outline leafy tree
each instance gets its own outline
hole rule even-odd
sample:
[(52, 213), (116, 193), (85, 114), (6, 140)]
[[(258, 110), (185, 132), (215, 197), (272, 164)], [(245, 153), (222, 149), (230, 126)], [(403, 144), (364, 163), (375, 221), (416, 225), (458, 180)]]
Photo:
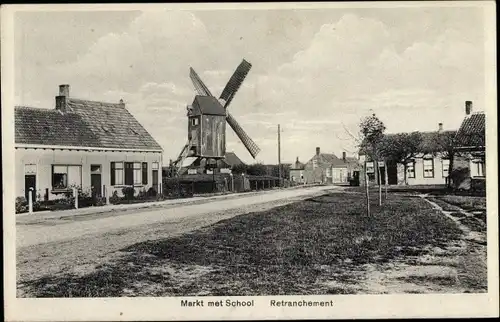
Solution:
[(382, 141), (380, 147), (380, 153), (386, 160), (398, 163), (402, 163), (404, 167), (404, 181), (407, 185), (407, 168), (409, 161), (413, 159), (421, 151), (422, 135), (420, 132), (413, 132), (411, 133), (401, 133), (390, 135), (386, 135)]
[[(288, 164), (281, 164), (281, 175), (283, 179), (289, 179), (290, 167), (290, 165)], [(279, 175), (279, 165), (272, 165), (271, 168), (269, 175), (276, 177), (280, 176)]]
[[(361, 152), (365, 153), (376, 165), (377, 172), (378, 176), (379, 196), (379, 205), (383, 204), (382, 203), (382, 195), (381, 178), (380, 169), (378, 165), (378, 161), (381, 160), (381, 143), (384, 137), (384, 132), (386, 128), (383, 122), (374, 114), (373, 115), (363, 118), (359, 126), (360, 128), (360, 133), (361, 141), (360, 148)], [(366, 183), (367, 187), (367, 198), (369, 203), (368, 187), (368, 183)], [(368, 214), (369, 212), (369, 205), (368, 207)]]
[(248, 165), (242, 163), (241, 164), (237, 164), (232, 166), (232, 173), (237, 174), (242, 174), (247, 172)]
[[(456, 131), (445, 131), (443, 132), (439, 132), (433, 137), (434, 139), (433, 146), (436, 148), (432, 151), (425, 151), (434, 154), (440, 153), (442, 158), (449, 160), (449, 165), (448, 169), (449, 179), (454, 167), (454, 160), (457, 155), (456, 147), (455, 142), (455, 137)], [(451, 185), (451, 180), (447, 180), (447, 186), (450, 187)]]
[(267, 168), (264, 164), (260, 163), (254, 163), (256, 164), (249, 165), (247, 169), (247, 173), (250, 175), (261, 176), (263, 176), (267, 175)]

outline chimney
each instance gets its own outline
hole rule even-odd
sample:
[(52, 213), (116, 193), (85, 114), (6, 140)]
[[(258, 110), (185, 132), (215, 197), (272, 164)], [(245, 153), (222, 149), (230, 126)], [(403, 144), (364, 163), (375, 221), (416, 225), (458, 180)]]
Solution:
[(342, 152), (342, 158), (345, 163), (346, 160), (346, 152)]
[(443, 123), (438, 123), (438, 130), (439, 132), (443, 131)]
[(465, 104), (465, 113), (466, 115), (470, 115), (472, 113), (473, 105), (472, 101), (466, 101)]
[(63, 84), (65, 85), (59, 85), (59, 96), (64, 96), (69, 97), (69, 92), (70, 86), (67, 84)]
[(125, 104), (123, 99), (120, 99), (119, 103), (120, 107), (125, 108)]
[(320, 147), (316, 147), (316, 155), (319, 155), (320, 153)]
[(59, 94), (56, 98), (56, 109), (61, 111), (64, 112), (67, 110), (69, 98), (69, 92), (70, 86), (66, 84), (62, 85), (59, 85)]

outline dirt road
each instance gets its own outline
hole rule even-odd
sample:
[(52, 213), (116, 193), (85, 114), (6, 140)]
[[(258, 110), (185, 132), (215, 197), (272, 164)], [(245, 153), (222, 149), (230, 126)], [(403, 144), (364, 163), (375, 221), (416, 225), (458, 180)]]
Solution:
[(165, 209), (138, 209), (132, 212), (128, 211), (115, 212), (111, 215), (97, 216), (90, 215), (60, 218), (52, 217), (24, 223), (18, 223), (16, 227), (17, 241), (16, 245), (18, 249), (23, 247), (54, 242), (69, 240), (84, 236), (104, 234), (140, 226), (172, 222), (187, 218), (200, 216), (208, 213), (228, 211), (232, 209), (273, 202), (282, 200), (286, 201), (323, 192), (333, 187), (320, 186), (301, 189), (268, 191), (264, 193), (223, 200), (212, 201), (200, 204), (170, 206)]
[(267, 210), (276, 207), (323, 194), (336, 187), (312, 187), (302, 189), (273, 191), (255, 195), (246, 195), (236, 198), (217, 201), (208, 201), (203, 204), (169, 206), (165, 209), (142, 209), (109, 214), (104, 218), (97, 217), (105, 214), (79, 216), (68, 223), (69, 218), (57, 219), (51, 218), (27, 224), (17, 224), (17, 269), (18, 297), (35, 295), (37, 287), (31, 290), (30, 284), (49, 278), (57, 278), (62, 274), (75, 274), (79, 275), (91, 272), (98, 266), (111, 262), (122, 255), (120, 250), (127, 246), (146, 241), (181, 235), (242, 214)]

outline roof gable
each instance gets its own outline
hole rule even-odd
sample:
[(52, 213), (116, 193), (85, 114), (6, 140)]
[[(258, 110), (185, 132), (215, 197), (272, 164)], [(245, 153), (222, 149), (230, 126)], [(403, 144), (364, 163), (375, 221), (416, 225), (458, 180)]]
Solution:
[(87, 124), (91, 130), (98, 139), (97, 143), (99, 147), (114, 148), (146, 149), (162, 150), (160, 146), (144, 128), (129, 112), (122, 103), (116, 103), (118, 104), (76, 99), (69, 99), (69, 107), (72, 114), (76, 114), (82, 118)]
[(43, 145), (66, 146), (127, 149), (161, 150), (161, 147), (135, 118), (128, 112), (123, 104), (118, 104), (84, 100), (69, 98), (66, 113), (56, 109), (51, 109), (15, 107), (15, 142), (22, 144), (38, 144)]
[(227, 152), (225, 155), (224, 161), (227, 165), (232, 166), (243, 164), (244, 164), (234, 152)]
[(485, 114), (482, 112), (476, 112), (465, 117), (455, 137), (456, 146), (459, 148), (464, 148), (485, 147)]
[(226, 112), (224, 108), (215, 97), (210, 96), (206, 96), (196, 95), (193, 104), (195, 111), (202, 114), (211, 115), (226, 115)]
[(15, 142), (22, 144), (59, 145), (64, 146), (80, 146), (84, 147), (94, 146), (98, 140), (97, 136), (93, 133), (87, 123), (78, 115), (64, 114), (56, 110), (27, 107), (15, 107)]

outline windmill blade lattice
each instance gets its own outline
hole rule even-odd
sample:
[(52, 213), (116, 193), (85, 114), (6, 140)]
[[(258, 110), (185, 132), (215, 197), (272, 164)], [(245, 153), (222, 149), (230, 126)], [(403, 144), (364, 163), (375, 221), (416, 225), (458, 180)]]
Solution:
[(248, 135), (241, 127), (238, 123), (230, 113), (227, 113), (226, 121), (231, 127), (237, 135), (246, 148), (255, 160), (256, 155), (260, 152), (260, 148), (257, 145)]
[(225, 109), (229, 105), (233, 98), (235, 94), (238, 90), (249, 72), (252, 66), (250, 63), (243, 59), (243, 60), (237, 68), (228, 82), (225, 87), (220, 96), (220, 98), (225, 102), (224, 107)]
[(193, 68), (190, 68), (190, 77), (192, 81), (196, 91), (199, 95), (208, 96), (213, 96), (209, 90), (198, 75), (194, 70)]

